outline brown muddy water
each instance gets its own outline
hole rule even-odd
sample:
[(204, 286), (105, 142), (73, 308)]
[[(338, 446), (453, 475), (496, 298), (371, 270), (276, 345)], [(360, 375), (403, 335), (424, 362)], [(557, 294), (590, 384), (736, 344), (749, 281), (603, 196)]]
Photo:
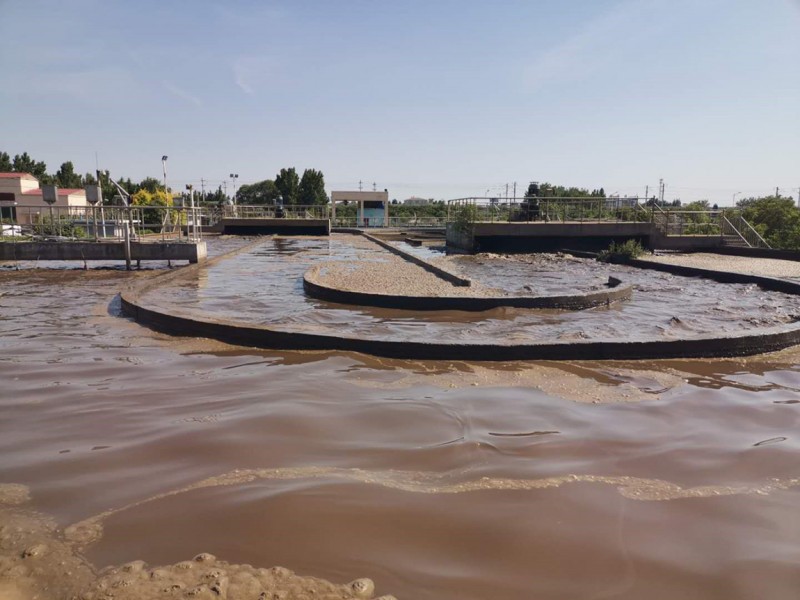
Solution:
[(702, 337), (747, 331), (788, 323), (800, 318), (800, 297), (765, 291), (755, 285), (720, 284), (713, 281), (553, 255), (534, 256), (525, 262), (496, 256), (458, 257), (444, 264), (504, 294), (554, 296), (603, 289), (610, 275), (636, 287), (631, 300), (585, 311), (535, 310), (504, 308), (481, 312), (445, 311), (421, 312), (340, 305), (304, 296), (301, 276), (311, 266), (327, 262), (385, 261), (388, 253), (379, 246), (360, 240), (356, 246), (352, 235), (335, 235), (328, 238), (268, 238), (249, 251), (210, 266), (197, 277), (155, 290), (147, 299), (168, 309), (201, 315), (211, 314), (250, 323), (267, 324), (278, 329), (395, 340), (433, 339), (438, 341), (471, 342), (527, 343), (544, 340), (619, 339), (640, 340)]
[[(42, 598), (64, 598), (77, 577), (57, 547), (89, 560), (89, 578), (103, 576), (104, 568), (137, 560), (165, 566), (205, 552), (252, 568), (279, 566), (339, 583), (369, 576), (377, 592), (403, 599), (601, 599), (797, 599), (800, 586), (800, 352), (794, 350), (749, 359), (636, 362), (488, 363), (397, 361), (352, 354), (267, 352), (157, 334), (120, 316), (114, 295), (121, 285), (151, 274), (77, 270), (0, 272), (0, 483), (26, 485), (31, 499), (0, 510), (0, 597), (23, 597), (27, 585)], [(275, 278), (258, 293), (233, 288), (219, 306), (251, 314), (270, 289), (286, 302), (281, 316), (311, 312)], [(43, 549), (21, 554), (4, 541), (33, 515), (56, 523)], [(259, 264), (246, 253), (230, 262), (222, 281), (236, 281), (243, 271), (260, 278)], [(300, 274), (307, 261), (288, 258), (265, 271)], [(15, 488), (0, 485), (0, 501), (11, 502)], [(641, 273), (647, 285), (661, 275)], [(184, 597), (179, 589), (162, 597)]]

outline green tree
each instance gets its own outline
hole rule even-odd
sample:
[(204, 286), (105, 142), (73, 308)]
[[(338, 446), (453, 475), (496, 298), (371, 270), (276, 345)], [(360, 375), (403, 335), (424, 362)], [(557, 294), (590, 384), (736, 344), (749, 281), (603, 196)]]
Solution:
[(680, 213), (684, 223), (684, 228), (683, 232), (688, 235), (697, 234), (702, 234), (707, 235), (719, 233), (719, 228), (717, 224), (712, 222), (710, 203), (706, 200), (698, 200), (689, 203), (682, 207), (682, 211), (690, 211)]
[(47, 175), (47, 168), (45, 163), (40, 161), (38, 162), (34, 160), (25, 152), (21, 155), (15, 155), (12, 162), (13, 171), (19, 173), (29, 173), (36, 177), (40, 182), (49, 183), (51, 178)]
[[(136, 206), (151, 207), (167, 207), (173, 205), (172, 195), (163, 191), (164, 188), (151, 192), (143, 188), (137, 191), (132, 195), (131, 200), (132, 205)], [(159, 208), (154, 210), (151, 208), (143, 211), (143, 220), (145, 224), (159, 224), (163, 223), (166, 209)]]
[(252, 205), (275, 204), (277, 200), (281, 195), (274, 181), (269, 179), (250, 184), (244, 184), (237, 190), (236, 197), (237, 204), (244, 205)]
[(13, 167), (9, 153), (4, 152), (0, 152), (0, 172), (12, 172)]
[(81, 187), (81, 176), (74, 171), (74, 167), (72, 161), (64, 162), (54, 176), (55, 184), (63, 188), (77, 188)]
[(324, 177), (322, 172), (314, 169), (305, 169), (299, 184), (299, 190), (298, 194), (299, 200), (299, 204), (306, 205), (318, 205), (327, 204), (328, 200), (325, 191)]
[(275, 178), (275, 184), (280, 194), (281, 199), (285, 205), (294, 205), (298, 203), (299, 193), (299, 178), (294, 167), (286, 169), (284, 167)]
[(163, 184), (159, 180), (152, 177), (145, 177), (137, 186), (137, 191), (142, 189), (154, 194), (160, 190), (164, 190)]
[(741, 200), (737, 204), (743, 211), (742, 215), (765, 239), (773, 248), (794, 249), (800, 248), (800, 210), (796, 207), (793, 199), (776, 196), (769, 196), (758, 198), (749, 198)]

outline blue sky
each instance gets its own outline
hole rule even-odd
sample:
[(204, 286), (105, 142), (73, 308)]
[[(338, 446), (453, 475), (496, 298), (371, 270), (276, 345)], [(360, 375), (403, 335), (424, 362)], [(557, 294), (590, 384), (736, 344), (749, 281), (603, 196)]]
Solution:
[(388, 189), (392, 198), (416, 196), (441, 198), (504, 193), (506, 182), (524, 188), (531, 179), (640, 196), (664, 177), (668, 199), (707, 199), (729, 205), (734, 193), (765, 194), (776, 187), (797, 197), (800, 184), (800, 0), (751, 0), (345, 1), (242, 2), (74, 0), (70, 1), (0, 0), (0, 149), (13, 154), (26, 151), (53, 170), (68, 159), (82, 172), (94, 170), (96, 152), (101, 167), (135, 179), (161, 175), (160, 156), (167, 153), (170, 186), (207, 179), (213, 188), (234, 171), (242, 184), (272, 177), (283, 166), (314, 167), (324, 172), (328, 189), (357, 189), (358, 181)]

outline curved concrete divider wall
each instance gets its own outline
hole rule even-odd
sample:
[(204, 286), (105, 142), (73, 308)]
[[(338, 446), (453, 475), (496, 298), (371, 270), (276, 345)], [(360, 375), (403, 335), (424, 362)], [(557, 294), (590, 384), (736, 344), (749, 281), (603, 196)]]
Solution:
[[(717, 337), (690, 338), (681, 340), (621, 341), (617, 340), (563, 341), (527, 344), (471, 343), (431, 343), (427, 342), (380, 340), (279, 330), (274, 328), (226, 320), (182, 314), (153, 305), (143, 297), (145, 292), (180, 277), (191, 276), (203, 266), (191, 265), (155, 277), (120, 293), (122, 312), (144, 325), (165, 333), (209, 338), (232, 344), (276, 350), (350, 351), (387, 357), (428, 360), (508, 361), (513, 360), (611, 360), (689, 358), (711, 358), (750, 355), (779, 350), (800, 344), (800, 322), (754, 332)], [(780, 288), (767, 288), (800, 295), (800, 283), (761, 277), (728, 273), (708, 272), (716, 277), (729, 276), (735, 278), (737, 283), (757, 283), (767, 286), (780, 284)], [(675, 266), (635, 261), (632, 265), (648, 268), (655, 264), (660, 270), (678, 272)], [(682, 275), (701, 275), (702, 269), (680, 268)], [(247, 247), (210, 260), (211, 264), (248, 249)]]
[(303, 278), (303, 284), (306, 294), (318, 299), (345, 304), (424, 311), (439, 310), (483, 311), (503, 307), (542, 309), (582, 310), (632, 298), (632, 286), (619, 286), (619, 280), (610, 281), (608, 289), (579, 294), (559, 296), (508, 296), (504, 297), (458, 296), (422, 296), (394, 295), (356, 291), (333, 287), (320, 282), (317, 277), (322, 266), (315, 266), (306, 271)]
[(619, 264), (671, 273), (678, 275), (692, 277), (702, 277), (722, 283), (747, 284), (756, 284), (768, 291), (774, 291), (794, 295), (800, 295), (800, 281), (795, 281), (756, 275), (706, 269), (666, 263), (662, 263), (640, 259), (611, 261)]
[(604, 340), (572, 342), (553, 342), (533, 344), (509, 344), (435, 343), (408, 341), (379, 340), (276, 330), (269, 327), (224, 320), (187, 316), (167, 312), (160, 307), (148, 306), (137, 292), (130, 291), (120, 294), (123, 312), (138, 322), (165, 333), (209, 338), (232, 344), (278, 350), (350, 351), (395, 358), (434, 360), (508, 361), (513, 360), (581, 360), (691, 358), (706, 358), (756, 354), (786, 348), (800, 343), (800, 324), (768, 329), (755, 334), (744, 334), (713, 338), (697, 338), (681, 340), (625, 341)]
[(364, 232), (359, 231), (362, 236), (377, 244), (398, 256), (421, 267), (427, 271), (446, 281), (454, 285), (464, 287), (468, 287), (472, 285), (471, 280), (454, 274), (428, 262), (421, 258), (405, 251), (376, 237)]

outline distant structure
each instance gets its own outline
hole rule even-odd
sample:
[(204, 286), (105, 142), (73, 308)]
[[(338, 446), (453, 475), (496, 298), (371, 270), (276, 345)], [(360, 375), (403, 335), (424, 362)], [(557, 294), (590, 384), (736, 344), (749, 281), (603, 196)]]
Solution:
[(420, 206), (432, 204), (433, 200), (419, 197), (412, 196), (412, 197), (406, 199), (402, 201), (402, 205), (413, 206)]
[[(33, 175), (26, 173), (12, 173), (0, 172), (0, 218), (12, 219), (18, 224), (29, 224), (50, 205), (44, 202), (39, 182)], [(89, 207), (84, 189), (68, 188), (59, 188), (57, 201), (53, 206), (57, 208), (72, 207)]]
[(331, 191), (331, 216), (334, 221), (336, 217), (336, 206), (338, 202), (352, 202), (357, 203), (357, 227), (389, 227), (389, 198), (388, 189), (383, 191)]

